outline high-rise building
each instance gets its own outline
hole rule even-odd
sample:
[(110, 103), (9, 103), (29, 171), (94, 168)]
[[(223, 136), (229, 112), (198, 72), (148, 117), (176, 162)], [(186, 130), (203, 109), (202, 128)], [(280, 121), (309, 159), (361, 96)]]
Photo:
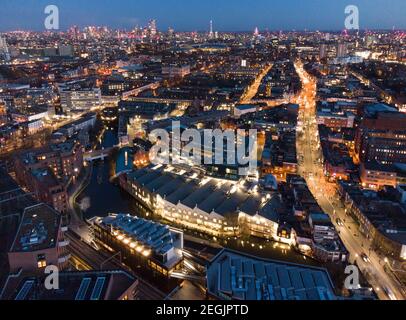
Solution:
[(10, 61), (10, 55), (7, 43), (5, 39), (1, 35), (0, 38), (0, 60)]
[(175, 30), (171, 27), (169, 27), (168, 30), (168, 37), (169, 39), (173, 39), (175, 35)]
[(71, 26), (73, 27), (69, 28), (68, 32), (70, 36), (74, 39), (79, 39), (80, 35), (80, 29), (76, 26)]
[(319, 57), (320, 59), (321, 60), (327, 57), (327, 45), (325, 44), (321, 44), (320, 47)]
[(213, 26), (213, 22), (214, 21), (210, 20), (210, 26), (209, 37), (211, 40), (214, 36)]
[(153, 19), (149, 21), (148, 27), (151, 37), (155, 37), (157, 34), (157, 26), (156, 21), (157, 20)]
[(347, 55), (347, 43), (343, 42), (345, 43), (339, 43), (337, 47), (337, 55), (336, 55), (338, 58), (343, 57)]

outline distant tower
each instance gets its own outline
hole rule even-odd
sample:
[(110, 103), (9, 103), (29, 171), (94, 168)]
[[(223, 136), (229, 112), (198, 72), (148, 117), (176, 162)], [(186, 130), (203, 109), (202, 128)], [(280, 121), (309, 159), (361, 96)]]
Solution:
[(257, 37), (259, 36), (259, 30), (257, 26), (254, 31), (254, 36)]
[(211, 40), (214, 36), (213, 27), (213, 22), (214, 21), (210, 20), (210, 26), (209, 37)]
[(156, 36), (157, 32), (157, 27), (156, 20), (152, 19), (154, 20), (150, 20), (149, 22), (148, 29), (149, 27), (150, 34), (152, 37)]

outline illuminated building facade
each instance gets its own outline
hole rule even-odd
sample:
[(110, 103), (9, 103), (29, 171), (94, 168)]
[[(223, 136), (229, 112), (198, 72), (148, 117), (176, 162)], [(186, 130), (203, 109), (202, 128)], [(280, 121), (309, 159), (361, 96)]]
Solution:
[(164, 219), (172, 224), (185, 229), (196, 230), (215, 237), (223, 237), (243, 235), (252, 236), (278, 241), (290, 244), (292, 240), (291, 233), (282, 236), (278, 233), (279, 223), (279, 215), (282, 209), (282, 205), (278, 194), (260, 192), (257, 185), (251, 185), (245, 181), (237, 183), (232, 181), (222, 180), (205, 177), (199, 177), (198, 173), (177, 172), (172, 168), (171, 172), (159, 169), (145, 168), (121, 177), (120, 185), (135, 198), (139, 204), (139, 210), (148, 216), (157, 216)]
[(183, 258), (183, 232), (164, 225), (125, 214), (113, 214), (104, 218), (95, 217), (91, 220), (94, 239), (98, 244), (112, 252), (121, 252), (122, 257), (128, 266), (135, 269), (140, 265), (158, 275), (166, 278), (170, 278), (170, 273), (182, 268)]
[(72, 110), (89, 110), (95, 107), (98, 107), (102, 105), (102, 100), (101, 91), (99, 87), (94, 89), (70, 90), (61, 90), (60, 95), (61, 102), (61, 106), (64, 111), (68, 112)]
[(397, 163), (406, 163), (406, 114), (397, 111), (397, 109), (384, 104), (376, 104), (367, 106), (364, 111), (364, 117), (356, 133), (355, 146), (355, 150), (361, 163), (375, 161), (385, 165)]

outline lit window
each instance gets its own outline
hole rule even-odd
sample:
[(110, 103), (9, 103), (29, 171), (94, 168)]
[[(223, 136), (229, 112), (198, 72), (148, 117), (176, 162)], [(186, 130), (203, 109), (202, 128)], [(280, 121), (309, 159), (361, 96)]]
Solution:
[(45, 268), (47, 265), (46, 259), (44, 254), (41, 254), (37, 256), (37, 264), (38, 268)]

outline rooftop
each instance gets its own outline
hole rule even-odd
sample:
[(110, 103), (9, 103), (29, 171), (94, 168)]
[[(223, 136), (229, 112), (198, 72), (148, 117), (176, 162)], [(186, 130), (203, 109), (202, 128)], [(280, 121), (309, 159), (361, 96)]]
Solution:
[(280, 208), (276, 203), (279, 199), (272, 197), (264, 199), (264, 194), (253, 190), (252, 185), (247, 186), (234, 182), (209, 178), (205, 180), (200, 177), (194, 177), (182, 172), (182, 175), (176, 174), (175, 170), (170, 172), (166, 171), (161, 168), (157, 169), (151, 168), (146, 168), (129, 174), (128, 179), (137, 183), (153, 193), (159, 194), (161, 198), (175, 205), (180, 203), (192, 209), (198, 208), (210, 214), (215, 213), (224, 216), (230, 213), (235, 213), (242, 212), (254, 216), (258, 214), (267, 218), (271, 217), (277, 221), (277, 212), (276, 208)]
[(24, 213), (10, 252), (23, 252), (43, 250), (54, 247), (57, 243), (57, 238), (61, 221), (61, 217), (55, 210), (44, 204), (40, 204), (25, 209)]
[(370, 190), (363, 190), (357, 185), (353, 185), (346, 183), (341, 183), (342, 187), (362, 213), (370, 222), (378, 230), (389, 239), (404, 245), (406, 244), (406, 207), (404, 203), (396, 202), (389, 198), (382, 192), (378, 193)]
[(73, 140), (69, 140), (62, 143), (51, 144), (43, 148), (33, 149), (19, 155), (19, 158), (26, 164), (35, 164), (41, 161), (47, 160), (47, 156), (49, 157), (55, 153), (59, 153), (61, 154), (74, 152), (74, 149), (76, 144)]
[(47, 290), (42, 284), (44, 280), (37, 277), (32, 277), (24, 275), (15, 279), (11, 279), (8, 284), (2, 298), (13, 300), (80, 300), (115, 300), (120, 299), (123, 294), (138, 280), (124, 271), (87, 271), (85, 272), (64, 272), (59, 274), (59, 290)]
[(248, 300), (333, 300), (337, 299), (334, 293), (334, 288), (328, 273), (325, 269), (314, 268), (301, 265), (290, 264), (272, 260), (265, 260), (228, 250), (222, 250), (210, 263), (207, 269), (207, 284), (209, 293), (221, 299)]
[(321, 225), (326, 225), (333, 226), (330, 218), (328, 214), (322, 213), (317, 212), (315, 213), (310, 213), (310, 217), (314, 226), (314, 224)]
[(48, 187), (56, 187), (60, 185), (55, 175), (52, 171), (52, 170), (48, 168), (43, 168), (45, 169), (38, 169), (32, 170), (32, 173), (35, 177), (40, 182)]
[(170, 265), (182, 258), (181, 253), (176, 250), (181, 249), (182, 245), (177, 243), (179, 234), (179, 232), (176, 232), (168, 226), (126, 214), (113, 214), (103, 218), (96, 218), (95, 222), (96, 224), (105, 228), (109, 228), (114, 236), (128, 246), (147, 257), (150, 256), (161, 257), (167, 255), (172, 258), (165, 262)]
[(375, 104), (367, 105), (365, 108), (365, 114), (371, 117), (373, 117), (377, 115), (379, 113), (389, 112), (392, 113), (399, 113), (398, 109), (395, 108), (383, 103), (379, 103)]
[(25, 193), (9, 175), (4, 171), (0, 169), (0, 217), (2, 217), (0, 220), (0, 252), (8, 252), (14, 240), (15, 235), (18, 229), (20, 220), (22, 218), (25, 208), (30, 207), (36, 204), (35, 200), (30, 195)]

